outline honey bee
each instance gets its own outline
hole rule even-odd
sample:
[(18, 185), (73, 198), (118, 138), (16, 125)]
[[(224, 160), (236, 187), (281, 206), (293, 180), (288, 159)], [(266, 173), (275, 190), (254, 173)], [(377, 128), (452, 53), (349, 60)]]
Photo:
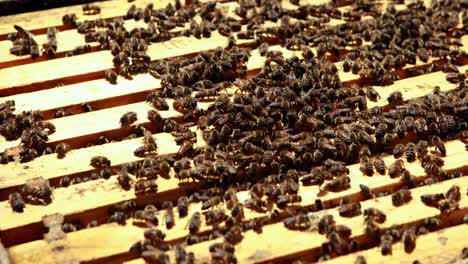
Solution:
[(356, 203), (345, 203), (340, 206), (339, 211), (340, 216), (345, 217), (353, 217), (358, 215), (361, 214), (361, 206), (359, 202), (354, 202)]
[(374, 166), (377, 172), (382, 175), (385, 175), (386, 167), (385, 163), (382, 158), (378, 157), (375, 157), (373, 163)]
[(223, 208), (219, 208), (215, 209), (212, 209), (206, 212), (205, 215), (206, 224), (209, 225), (214, 225), (219, 224), (225, 220), (226, 220), (227, 216)]
[(167, 229), (171, 229), (175, 224), (175, 221), (173, 207), (173, 203), (170, 201), (164, 201), (161, 206), (166, 212), (165, 213), (165, 224)]
[(120, 211), (118, 211), (116, 212), (110, 216), (108, 222), (110, 223), (115, 222), (121, 225), (125, 225), (126, 223), (126, 218), (127, 220), (125, 213)]
[(169, 110), (169, 106), (166, 100), (165, 100), (159, 96), (156, 92), (151, 92), (153, 93), (148, 94), (146, 98), (146, 101), (151, 104), (154, 108), (164, 111)]
[(201, 209), (204, 210), (208, 209), (221, 203), (222, 202), (222, 198), (220, 196), (216, 196), (209, 199), (202, 203), (202, 205)]
[(372, 176), (374, 174), (374, 170), (373, 165), (370, 158), (367, 156), (362, 156), (360, 159), (360, 169), (364, 174), (368, 176)]
[(407, 229), (403, 232), (402, 239), (404, 247), (405, 252), (407, 253), (411, 253), (414, 249), (416, 246), (416, 239), (415, 228), (413, 227), (408, 229)]
[(410, 142), (405, 146), (405, 154), (407, 162), (414, 162), (416, 158), (416, 153), (415, 155), (416, 149), (416, 147), (414, 143)]
[(329, 214), (321, 217), (317, 225), (319, 233), (322, 234), (324, 234), (334, 226), (336, 222), (335, 221), (333, 215), (329, 215)]
[(189, 221), (188, 222), (188, 226), (190, 234), (193, 234), (191, 235), (198, 233), (199, 230), (201, 226), (202, 221), (201, 218), (202, 217), (201, 213), (197, 212), (193, 213)]
[(389, 176), (392, 178), (399, 177), (403, 171), (404, 169), (404, 164), (403, 160), (399, 159), (396, 159), (391, 165), (390, 163), (389, 170)]
[(134, 188), (135, 188), (135, 192), (136, 194), (143, 193), (147, 191), (156, 192), (158, 188), (158, 183), (157, 185), (156, 179), (151, 179), (147, 180), (140, 180), (136, 182)]
[(378, 223), (384, 223), (386, 220), (386, 214), (382, 211), (376, 208), (366, 208), (363, 213), (364, 213), (364, 216), (367, 216), (371, 218)]
[(133, 215), (134, 218), (138, 220), (141, 220), (149, 222), (154, 225), (158, 225), (159, 224), (159, 220), (154, 212), (149, 210), (146, 210), (146, 207), (145, 210), (136, 210)]
[(13, 192), (9, 194), (9, 202), (12, 209), (16, 212), (23, 212), (25, 207), (26, 207), (25, 203), (20, 193), (16, 192)]
[(125, 169), (123, 169), (118, 173), (117, 180), (118, 182), (121, 187), (125, 190), (126, 190), (130, 189), (131, 185), (130, 184), (132, 180), (128, 173)]
[(286, 207), (287, 204), (292, 203), (299, 203), (302, 201), (302, 197), (301, 196), (296, 194), (291, 194), (293, 195), (279, 195), (276, 202), (278, 208), (282, 208)]
[(446, 156), (446, 150), (445, 143), (437, 136), (433, 136), (431, 139), (431, 145), (435, 145), (436, 147), (442, 155), (442, 156)]
[(354, 263), (355, 264), (367, 264), (367, 262), (364, 256), (360, 255), (358, 255), (355, 260)]
[(406, 189), (402, 189), (392, 195), (392, 204), (395, 206), (400, 206), (409, 202), (412, 198), (411, 193), (410, 191)]
[(370, 199), (374, 197), (375, 195), (369, 187), (363, 184), (361, 184), (359, 185), (360, 189), (360, 192), (363, 196), (365, 199)]
[(311, 224), (307, 215), (303, 213), (300, 213), (293, 216), (291, 216), (283, 220), (283, 223), (286, 228), (292, 230), (306, 230), (310, 228)]
[(448, 199), (456, 201), (460, 201), (461, 197), (460, 187), (456, 185), (453, 185), (447, 192), (445, 196)]
[(459, 207), (459, 202), (455, 200), (447, 199), (443, 199), (438, 202), (438, 207), (442, 215), (458, 209)]
[(65, 157), (67, 152), (69, 152), (71, 149), (70, 145), (69, 145), (65, 143), (60, 143), (56, 146), (55, 151), (56, 154), (57, 152), (57, 158), (61, 159)]
[(23, 185), (21, 189), (21, 193), (26, 196), (27, 199), (31, 199), (42, 200), (47, 203), (51, 202), (52, 191), (53, 192), (48, 180), (43, 178), (44, 177), (38, 177), (31, 179), (27, 180), (25, 184)]
[(194, 150), (194, 142), (190, 140), (187, 140), (182, 144), (177, 153), (178, 156), (180, 157), (184, 157), (190, 155)]
[(390, 106), (393, 107), (402, 103), (403, 101), (403, 94), (399, 91), (395, 91), (390, 94), (387, 99)]
[(107, 157), (103, 156), (95, 156), (91, 158), (90, 165), (94, 167), (95, 168), (100, 169), (104, 168), (109, 167), (111, 166), (111, 162)]
[(439, 229), (442, 224), (441, 220), (437, 218), (431, 217), (430, 218), (426, 218), (424, 221), (424, 225), (430, 230), (433, 231)]
[(110, 70), (106, 70), (104, 74), (105, 79), (111, 84), (116, 85), (117, 83), (117, 75), (114, 71)]
[(389, 234), (385, 234), (381, 236), (380, 243), (380, 250), (383, 256), (387, 255), (392, 254), (392, 249), (393, 237)]
[(345, 177), (340, 177), (332, 180), (325, 185), (325, 187), (327, 190), (334, 191), (338, 191), (342, 190), (347, 189), (350, 187), (350, 178), (347, 176), (343, 176)]
[(189, 200), (187, 196), (182, 196), (178, 198), (177, 207), (179, 215), (179, 218), (182, 218), (188, 215), (189, 204)]
[(137, 121), (137, 114), (135, 112), (131, 111), (122, 115), (122, 117), (120, 119), (120, 123), (121, 127), (127, 127), (129, 126), (136, 121)]
[(165, 240), (166, 234), (161, 230), (156, 228), (152, 228), (144, 231), (144, 236), (145, 238), (155, 242), (161, 242)]
[(428, 206), (437, 207), (439, 202), (444, 199), (445, 199), (445, 195), (442, 193), (438, 193), (436, 194), (425, 194), (420, 196), (421, 201)]
[(365, 220), (365, 233), (374, 241), (378, 241), (380, 237), (380, 228), (375, 220), (371, 217), (366, 217)]
[(59, 182), (59, 186), (63, 187), (67, 187), (69, 186), (71, 182), (69, 177), (68, 176), (64, 176), (66, 177), (61, 178)]

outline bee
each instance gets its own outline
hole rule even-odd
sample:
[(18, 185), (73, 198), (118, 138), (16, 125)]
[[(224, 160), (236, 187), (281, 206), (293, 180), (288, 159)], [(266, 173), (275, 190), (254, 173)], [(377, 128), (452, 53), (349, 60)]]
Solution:
[(234, 218), (238, 220), (242, 220), (245, 216), (244, 215), (244, 207), (242, 203), (236, 203), (232, 208), (231, 212), (231, 216)]
[(359, 202), (354, 202), (356, 203), (345, 203), (340, 206), (339, 211), (340, 216), (345, 217), (353, 217), (358, 215), (361, 214), (361, 206)]
[(334, 226), (336, 222), (335, 221), (333, 215), (328, 214), (321, 217), (317, 225), (319, 233), (322, 234), (324, 234)]
[(212, 209), (206, 212), (205, 215), (206, 224), (209, 225), (213, 225), (218, 224), (225, 220), (226, 220), (227, 216), (223, 208), (218, 208), (220, 209)]
[(165, 224), (167, 229), (171, 229), (175, 224), (175, 221), (173, 209), (173, 203), (170, 201), (164, 201), (161, 206), (165, 211), (166, 209), (165, 216)]
[(59, 186), (63, 187), (67, 187), (69, 186), (71, 182), (69, 177), (68, 176), (64, 176), (66, 177), (61, 178), (59, 182)]
[(399, 159), (396, 159), (391, 165), (390, 163), (389, 170), (389, 176), (392, 178), (399, 177), (403, 171), (404, 169), (404, 164), (403, 160)]
[(459, 202), (455, 200), (447, 199), (442, 199), (442, 200), (438, 202), (438, 208), (442, 214), (448, 213), (452, 211), (457, 210), (459, 207)]
[(407, 229), (403, 232), (402, 239), (404, 245), (404, 249), (406, 253), (411, 253), (414, 249), (416, 246), (416, 236), (414, 227)]
[(178, 198), (177, 207), (179, 215), (179, 218), (182, 218), (188, 215), (189, 204), (189, 200), (187, 196), (182, 196)]
[(121, 127), (127, 127), (129, 126), (136, 121), (137, 121), (137, 114), (135, 112), (131, 111), (122, 115), (122, 117), (120, 119), (120, 123)]
[(26, 181), (26, 183), (22, 186), (21, 191), (22, 194), (26, 195), (26, 198), (30, 198), (43, 200), (44, 202), (49, 203), (51, 200), (52, 192), (53, 192), (48, 180), (43, 178), (44, 177), (38, 177), (36, 178), (30, 179)]
[(117, 83), (117, 75), (114, 71), (110, 70), (106, 70), (104, 74), (105, 79), (111, 84), (116, 85)]
[(73, 115), (73, 113), (71, 111), (63, 109), (64, 108), (62, 108), (57, 110), (53, 113), (53, 117), (56, 118), (60, 118), (68, 116)]
[(165, 240), (166, 234), (161, 230), (156, 228), (152, 228), (144, 231), (144, 236), (145, 238), (155, 242), (161, 242)]
[(389, 234), (385, 234), (381, 236), (380, 243), (380, 250), (383, 256), (388, 255), (392, 253), (392, 249), (393, 237)]
[(439, 202), (444, 199), (445, 199), (445, 195), (442, 193), (438, 193), (436, 194), (425, 194), (420, 196), (421, 201), (428, 206), (437, 207)]
[(340, 177), (332, 180), (325, 185), (325, 188), (328, 190), (333, 191), (337, 191), (347, 189), (350, 187), (350, 178), (347, 176), (343, 176), (345, 177)]
[(409, 202), (412, 198), (411, 191), (410, 191), (406, 189), (402, 189), (392, 195), (392, 204), (395, 206), (400, 206)]
[(191, 235), (198, 233), (199, 230), (201, 226), (202, 221), (201, 219), (202, 215), (198, 212), (194, 212), (196, 213), (193, 213), (189, 221), (188, 222), (188, 226), (190, 234), (193, 234)]
[(158, 225), (159, 224), (159, 220), (154, 212), (149, 210), (146, 210), (146, 207), (145, 210), (136, 210), (133, 215), (134, 218), (138, 220), (141, 220), (149, 222), (154, 225)]
[(190, 155), (194, 150), (194, 142), (190, 140), (187, 140), (182, 144), (177, 153), (178, 156), (180, 157), (184, 157)]
[(376, 208), (368, 208), (364, 210), (364, 216), (367, 216), (371, 218), (378, 223), (384, 223), (386, 220), (386, 214), (382, 211)]
[(369, 86), (369, 87), (366, 88), (366, 94), (367, 98), (371, 101), (376, 102), (381, 98), (379, 94), (374, 88)]
[(367, 262), (364, 256), (360, 255), (358, 255), (355, 260), (354, 263), (355, 264), (367, 264)]
[(216, 196), (209, 199), (202, 203), (202, 205), (201, 209), (204, 210), (208, 209), (221, 203), (222, 202), (222, 198), (220, 196)]
[(117, 180), (118, 182), (121, 187), (125, 190), (127, 190), (131, 188), (130, 184), (132, 180), (128, 173), (125, 169), (123, 169), (118, 173)]
[(108, 222), (110, 223), (115, 222), (121, 225), (125, 225), (126, 223), (126, 216), (124, 212), (118, 211), (116, 212), (110, 216)]
[(364, 174), (368, 176), (372, 176), (374, 174), (374, 170), (373, 165), (370, 158), (367, 156), (362, 156), (360, 159), (360, 169)]
[(70, 145), (69, 145), (65, 143), (60, 143), (56, 146), (55, 151), (56, 154), (57, 152), (57, 158), (61, 159), (65, 157), (67, 152), (69, 152), (71, 149)]
[(409, 188), (413, 188), (417, 186), (416, 179), (416, 177), (412, 175), (411, 174), (408, 170), (404, 169), (403, 169), (401, 177), (401, 182), (404, 184)]
[(371, 199), (371, 198), (375, 197), (375, 195), (369, 187), (363, 184), (361, 184), (359, 185), (360, 189), (360, 192), (366, 200), (367, 199)]
[(101, 11), (100, 7), (99, 7), (96, 5), (94, 5), (86, 4), (82, 6), (83, 14), (86, 15), (95, 15), (100, 13)]
[(180, 133), (176, 133), (172, 132), (173, 136), (176, 136), (175, 141), (177, 145), (181, 145), (182, 144), (187, 140), (194, 140), (196, 143), (196, 139), (197, 135), (196, 132), (188, 131), (190, 132)]
[(157, 185), (156, 179), (151, 179), (147, 180), (140, 180), (136, 182), (134, 188), (135, 188), (135, 192), (136, 194), (141, 193), (148, 191), (156, 192), (158, 188), (158, 183)]
[(402, 103), (403, 101), (403, 94), (399, 91), (394, 91), (396, 92), (392, 92), (387, 98), (387, 100), (390, 106), (393, 107)]
[(375, 157), (373, 163), (374, 166), (377, 172), (382, 175), (385, 175), (386, 167), (385, 163), (382, 158), (378, 157)]
[(459, 186), (453, 185), (447, 192), (445, 196), (448, 199), (456, 201), (460, 201), (461, 197), (460, 187)]
[(97, 169), (109, 167), (111, 166), (111, 162), (107, 157), (103, 156), (95, 156), (91, 158), (90, 165)]
[(165, 100), (159, 96), (156, 92), (152, 92), (147, 95), (146, 100), (149, 104), (150, 102), (152, 106), (157, 109), (160, 110), (164, 111), (169, 110), (169, 106), (166, 100)]
[(16, 212), (23, 212), (26, 205), (20, 193), (16, 192), (13, 192), (9, 194), (9, 202), (12, 209)]
[(292, 216), (288, 217), (282, 221), (284, 225), (287, 229), (294, 230), (306, 230), (310, 228), (311, 224), (307, 215), (302, 213)]
[(287, 204), (292, 203), (299, 203), (302, 201), (302, 197), (301, 196), (296, 194), (291, 194), (293, 195), (279, 195), (276, 202), (278, 208), (282, 208), (286, 207)]
[(378, 241), (380, 237), (380, 228), (375, 220), (371, 217), (366, 217), (365, 220), (365, 233), (374, 241)]
[(343, 254), (345, 252), (345, 248), (346, 242), (341, 238), (337, 232), (333, 231), (332, 231), (327, 234), (329, 242), (334, 252), (335, 252), (339, 255)]
[(405, 146), (405, 154), (407, 162), (414, 162), (416, 158), (415, 151), (416, 153), (416, 147), (414, 143), (410, 142)]
[(445, 143), (437, 136), (433, 136), (431, 139), (431, 145), (435, 145), (436, 147), (442, 155), (442, 156), (446, 156), (446, 150)]
[(441, 227), (442, 223), (440, 219), (432, 217), (428, 218), (427, 217), (424, 221), (424, 225), (430, 230), (433, 231), (439, 229)]

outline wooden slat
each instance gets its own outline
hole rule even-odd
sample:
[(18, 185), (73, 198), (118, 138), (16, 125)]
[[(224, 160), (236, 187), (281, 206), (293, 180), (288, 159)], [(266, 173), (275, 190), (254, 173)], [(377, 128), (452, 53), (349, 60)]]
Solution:
[[(76, 256), (81, 261), (92, 261), (106, 262), (127, 260), (132, 257), (128, 252), (129, 247), (135, 242), (143, 238), (142, 233), (144, 229), (138, 228), (132, 225), (118, 226), (111, 223), (94, 228), (86, 229), (68, 234), (66, 239), (49, 244), (42, 240), (11, 247), (8, 250), (15, 263), (25, 263), (33, 259), (43, 260), (42, 256), (50, 254), (54, 247), (59, 245), (65, 247), (63, 255), (55, 253), (54, 257), (61, 258), (65, 256)], [(285, 229), (282, 223), (264, 226), (261, 236), (251, 231), (246, 232), (244, 240), (236, 248), (236, 255), (240, 263), (248, 263), (271, 260), (299, 254), (318, 248), (325, 239), (323, 235), (313, 232), (296, 232)], [(387, 211), (387, 221), (381, 226), (387, 228), (393, 225), (399, 225), (418, 222), (428, 217), (439, 215), (439, 209), (425, 206), (418, 199), (414, 199), (406, 205), (401, 207), (392, 207), (390, 196), (366, 201), (362, 203), (362, 208), (375, 207)], [(422, 187), (413, 190), (414, 197), (424, 194), (445, 191), (454, 184), (458, 184), (463, 191), (468, 185), (468, 177), (463, 177), (428, 186)], [(345, 224), (352, 228), (354, 237), (363, 235), (362, 224), (363, 220), (362, 216), (347, 219), (339, 216), (336, 210), (332, 209), (319, 212), (316, 215), (333, 214), (338, 224)], [(454, 222), (461, 222), (464, 213), (468, 212), (468, 198), (464, 195), (460, 203), (460, 210), (451, 214), (448, 218)], [(197, 246), (198, 250), (195, 255), (201, 260), (209, 259), (208, 246), (213, 242), (204, 242)], [(166, 241), (176, 240), (180, 235), (178, 231), (172, 230), (166, 234)], [(285, 246), (284, 240), (278, 238), (278, 233), (288, 238), (288, 244), (293, 246)], [(418, 212), (418, 214), (408, 214), (407, 211)], [(191, 247), (186, 248), (191, 252)], [(188, 233), (185, 229), (183, 233)], [(89, 248), (94, 250), (84, 250)]]
[[(314, 256), (318, 256), (321, 244), (326, 241), (326, 237), (315, 232), (304, 232), (292, 231), (284, 228), (283, 223), (277, 223), (263, 228), (262, 234), (257, 234), (253, 231), (246, 232), (243, 241), (236, 246), (236, 256), (239, 263), (267, 263), (273, 261), (278, 261), (286, 263), (294, 258), (300, 257), (305, 255)], [(394, 225), (398, 226), (421, 222), (426, 218), (440, 215), (439, 209), (432, 207), (428, 207), (421, 202), (418, 197), (423, 194), (437, 193), (446, 191), (454, 184), (460, 186), (461, 190), (465, 190), (468, 186), (468, 176), (414, 189), (412, 191), (414, 199), (404, 206), (398, 207), (393, 207), (390, 195), (361, 203), (362, 210), (371, 207), (377, 208), (386, 212), (387, 218), (386, 222), (380, 226), (383, 228), (389, 228)], [(344, 224), (351, 228), (353, 238), (361, 238), (364, 234), (363, 217), (359, 216), (351, 218), (340, 217), (336, 209), (320, 211), (317, 215), (332, 214), (337, 224)], [(451, 214), (444, 217), (444, 224), (458, 224), (462, 222), (463, 215), (468, 213), (468, 197), (463, 195), (461, 200), (459, 209)], [(208, 246), (213, 242), (204, 242), (204, 249), (198, 244), (196, 255), (198, 260), (209, 260), (209, 256)], [(287, 243), (278, 237), (278, 234), (287, 239)], [(190, 246), (186, 250), (191, 251)]]
[[(65, 215), (67, 219), (75, 219), (84, 222), (96, 219), (101, 223), (107, 219), (106, 209), (113, 204), (128, 200), (136, 200), (139, 205), (157, 198), (158, 200), (171, 199), (174, 193), (179, 193), (183, 192), (175, 179), (163, 180), (158, 194), (145, 197), (136, 197), (133, 192), (123, 191), (117, 184), (113, 177), (110, 184), (102, 181), (84, 183), (65, 188), (55, 189), (53, 202), (46, 207), (42, 206), (29, 205), (22, 214), (14, 213), (0, 223), (0, 233), (7, 245), (16, 244), (41, 238), (40, 220), (43, 215), (59, 212)], [(348, 166), (352, 180), (350, 189), (340, 192), (329, 192), (320, 197), (326, 208), (335, 207), (344, 196), (354, 200), (362, 200), (359, 185), (364, 184), (375, 191), (393, 191), (399, 189), (401, 185), (399, 178), (391, 179), (387, 176), (374, 175), (374, 177), (363, 176), (358, 164)], [(445, 169), (450, 172), (457, 169), (468, 175), (468, 158), (465, 154), (464, 144), (459, 141), (452, 141), (447, 144), (447, 155)], [(320, 192), (319, 186), (301, 186), (301, 193), (303, 197), (302, 206), (309, 207), (313, 205), (317, 196)], [(427, 177), (423, 169), (418, 162), (409, 163), (405, 162), (405, 166), (420, 182)], [(8, 214), (11, 210), (6, 200), (0, 203), (0, 214)], [(260, 215), (256, 213), (247, 209), (246, 214), (247, 220)], [(248, 197), (248, 192), (239, 192), (238, 196), (241, 201)], [(388, 165), (395, 160), (391, 155), (383, 159)], [(200, 211), (200, 205), (191, 206), (191, 212)], [(175, 228), (177, 230), (183, 227), (180, 232), (184, 233), (185, 223)], [(17, 234), (28, 234), (28, 236), (21, 236)], [(178, 148), (172, 148), (173, 153)], [(110, 148), (118, 151), (118, 148)], [(158, 143), (160, 138), (157, 134)], [(101, 147), (108, 147), (106, 144)]]
[[(33, 91), (52, 87), (62, 83), (67, 84), (100, 78), (104, 77), (104, 71), (113, 67), (112, 60), (113, 56), (107, 50), (92, 53), (29, 64), (3, 69), (0, 72), (0, 77), (3, 81), (0, 85), (0, 96)], [(148, 47), (147, 54), (154, 60), (192, 54), (202, 50), (209, 50), (226, 44), (227, 38), (222, 36), (218, 32), (213, 32), (212, 37), (208, 39), (195, 40), (184, 37), (175, 38), (163, 43), (154, 43)], [(238, 44), (247, 43), (248, 41), (238, 40)], [(48, 69), (48, 71), (42, 71), (42, 69)]]
[(412, 263), (417, 260), (421, 263), (463, 263), (462, 258), (462, 250), (468, 246), (466, 239), (466, 234), (468, 234), (468, 225), (465, 224), (439, 230), (439, 231), (419, 236), (416, 243), (417, 245), (414, 251), (409, 254), (405, 252), (403, 244), (400, 242), (393, 244), (392, 254), (387, 256), (382, 256), (380, 252), (374, 248), (356, 253), (340, 257), (324, 262), (328, 264), (337, 263), (354, 263), (357, 256), (363, 256), (370, 263), (377, 263), (378, 261), (384, 263), (399, 264)]
[[(17, 24), (31, 31), (35, 34), (44, 34), (48, 27), (53, 27), (62, 26), (61, 29), (68, 29), (62, 25), (62, 15), (70, 13), (75, 13), (78, 17), (78, 21), (91, 20), (103, 18), (111, 18), (125, 15), (131, 4), (135, 4), (139, 7), (144, 7), (149, 3), (155, 2), (148, 0), (138, 0), (138, 2), (130, 3), (126, 0), (115, 0), (102, 2), (97, 4), (101, 9), (101, 13), (96, 15), (84, 16), (82, 12), (82, 5), (76, 5), (65, 7), (33, 12), (0, 17), (0, 40), (4, 40), (8, 33), (14, 32), (12, 25)], [(168, 3), (173, 2), (172, 0), (159, 0), (157, 6), (164, 6)]]

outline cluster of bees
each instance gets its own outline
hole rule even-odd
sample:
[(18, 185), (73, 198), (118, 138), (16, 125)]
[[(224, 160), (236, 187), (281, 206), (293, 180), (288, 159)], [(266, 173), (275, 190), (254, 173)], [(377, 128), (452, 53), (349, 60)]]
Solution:
[[(134, 136), (143, 138), (143, 145), (134, 150), (134, 155), (145, 159), (130, 163), (113, 172), (109, 158), (101, 156), (92, 157), (90, 165), (99, 170), (86, 179), (109, 178), (115, 173), (121, 187), (126, 190), (133, 189), (137, 195), (158, 190), (157, 177), (176, 177), (182, 185), (192, 182), (202, 183), (204, 187), (188, 196), (180, 196), (177, 201), (164, 201), (159, 206), (164, 213), (164, 223), (160, 223), (156, 206), (150, 204), (140, 208), (131, 200), (109, 208), (109, 222), (124, 224), (131, 218), (140, 225), (150, 227), (144, 233), (144, 239), (134, 244), (129, 251), (140, 254), (148, 263), (170, 263), (168, 250), (174, 249), (177, 263), (192, 263), (196, 255), (186, 251), (184, 246), (221, 237), (224, 241), (211, 244), (210, 251), (213, 263), (237, 263), (234, 246), (242, 241), (244, 231), (251, 230), (261, 234), (263, 225), (283, 220), (285, 228), (302, 231), (316, 227), (327, 239), (322, 246), (319, 261), (378, 245), (383, 255), (392, 254), (392, 243), (401, 240), (407, 253), (414, 251), (417, 236), (441, 228), (444, 215), (457, 209), (461, 194), (456, 185), (446, 193), (420, 196), (423, 203), (441, 209), (441, 218), (427, 218), (421, 226), (381, 228), (387, 214), (376, 208), (361, 209), (360, 201), (342, 200), (337, 211), (343, 217), (364, 216), (365, 235), (370, 239), (369, 245), (362, 245), (351, 237), (351, 228), (338, 224), (330, 214), (315, 221), (313, 212), (325, 209), (320, 198), (311, 206), (301, 207), (300, 185), (317, 185), (322, 192), (339, 192), (350, 188), (353, 180), (346, 165), (359, 163), (363, 175), (372, 176), (375, 172), (395, 178), (399, 177), (401, 189), (390, 195), (394, 206), (403, 206), (412, 200), (411, 188), (463, 176), (461, 172), (444, 171), (445, 140), (460, 139), (467, 145), (468, 135), (466, 73), (460, 73), (456, 66), (466, 59), (466, 52), (459, 48), (467, 27), (466, 10), (459, 1), (439, 1), (426, 8), (422, 2), (409, 3), (406, 9), (397, 11), (391, 3), (383, 14), (372, 1), (358, 1), (343, 13), (331, 4), (302, 6), (289, 10), (284, 9), (279, 1), (241, 1), (235, 12), (242, 20), (229, 19), (215, 4), (186, 1), (185, 7), (176, 1), (162, 9), (131, 7), (123, 18), (145, 21), (149, 27), (126, 31), (123, 19), (78, 22), (75, 14), (64, 15), (63, 21), (85, 35), (86, 42), (98, 41), (103, 49), (111, 49), (115, 70), (105, 71), (105, 79), (115, 84), (119, 75), (129, 79), (136, 74), (148, 73), (161, 80), (161, 88), (148, 93), (146, 100), (153, 108), (147, 115), (151, 129), (133, 124), (139, 119), (134, 111), (127, 112), (119, 120), (121, 127), (134, 129)], [(457, 88), (444, 93), (437, 87), (424, 97), (406, 100), (401, 92), (395, 92), (383, 99), (371, 85), (389, 85), (400, 78), (399, 72), (407, 65), (416, 64), (418, 60), (428, 63), (427, 67), (407, 70), (409, 76), (442, 70), (447, 73), (446, 80), (457, 84)], [(146, 53), (150, 42), (163, 41), (178, 36), (210, 37), (215, 30), (228, 38), (228, 45), (190, 57), (152, 61)], [(176, 208), (180, 218), (189, 217), (190, 203), (201, 203), (201, 210), (190, 215), (186, 240), (174, 246), (164, 241), (165, 233), (156, 227), (162, 224), (169, 230), (176, 225), (174, 214)], [(158, 145), (151, 132), (170, 132), (180, 148), (174, 155), (158, 156)], [(173, 109), (181, 113), (183, 123), (195, 124), (206, 142), (206, 146), (196, 147), (197, 134), (172, 119), (163, 119), (159, 112), (171, 109), (166, 98), (173, 98)], [(363, 82), (347, 86), (340, 81), (337, 65), (329, 62), (336, 59), (343, 60), (342, 71), (358, 74)], [(265, 63), (258, 73), (249, 73), (246, 64), (255, 48), (265, 57)], [(423, 180), (411, 174), (402, 157), (409, 163), (419, 161), (429, 177)], [(285, 58), (281, 52), (269, 49), (273, 43), (302, 52), (302, 57)], [(391, 194), (386, 192), (376, 193), (362, 183), (360, 187), (363, 200)], [(243, 213), (245, 208), (258, 212), (264, 216), (248, 220)], [(204, 220), (214, 230), (208, 235), (199, 235)], [(386, 100), (389, 105), (368, 108), (368, 101)], [(385, 164), (381, 152), (394, 155), (396, 159), (392, 164)], [(60, 185), (64, 187), (82, 180), (63, 177)], [(334, 26), (326, 25), (332, 19), (346, 19), (348, 23)], [(252, 43), (243, 47), (236, 46), (236, 39), (252, 39)], [(190, 22), (190, 28), (176, 34), (169, 31)], [(18, 194), (11, 194), (12, 208), (20, 208)], [(237, 191), (248, 191), (249, 196), (244, 202), (237, 199)], [(225, 92), (230, 85), (238, 89), (232, 98)], [(68, 222), (63, 229), (68, 232), (80, 229)], [(211, 105), (206, 109), (199, 108), (199, 101), (210, 101)], [(264, 27), (265, 21), (280, 22), (280, 26)], [(62, 158), (70, 148), (65, 145), (57, 153)], [(455, 29), (463, 12), (463, 29)], [(15, 106), (4, 102), (1, 111)], [(373, 19), (359, 20), (366, 15), (372, 15)], [(109, 143), (109, 139), (102, 137), (98, 142)], [(202, 18), (201, 23), (195, 22), (196, 15)], [(445, 61), (443, 66), (434, 59)]]

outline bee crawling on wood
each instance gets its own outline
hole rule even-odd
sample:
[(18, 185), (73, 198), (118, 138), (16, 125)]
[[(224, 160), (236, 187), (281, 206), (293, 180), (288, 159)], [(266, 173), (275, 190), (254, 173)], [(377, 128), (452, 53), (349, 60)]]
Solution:
[(66, 155), (71, 149), (70, 145), (69, 145), (65, 143), (60, 143), (56, 146), (55, 151), (56, 155), (57, 153), (57, 158), (61, 159), (65, 157)]
[(41, 200), (45, 202), (46, 203), (50, 203), (51, 201), (52, 192), (53, 192), (48, 180), (42, 177), (38, 177), (26, 181), (25, 185), (23, 185), (21, 189), (21, 193), (26, 196), (27, 199), (36, 200)]
[(90, 165), (94, 167), (95, 168), (104, 168), (109, 167), (111, 166), (111, 162), (107, 157), (103, 156), (95, 156), (91, 158)]
[(129, 126), (136, 121), (137, 121), (137, 114), (135, 112), (131, 111), (122, 115), (122, 117), (120, 119), (120, 123), (121, 127), (127, 127)]
[(16, 192), (13, 192), (9, 194), (9, 201), (10, 205), (15, 212), (23, 212), (24, 209), (26, 205), (20, 193)]
[(100, 13), (101, 11), (100, 7), (96, 5), (86, 4), (82, 6), (83, 14), (86, 15), (95, 15)]

